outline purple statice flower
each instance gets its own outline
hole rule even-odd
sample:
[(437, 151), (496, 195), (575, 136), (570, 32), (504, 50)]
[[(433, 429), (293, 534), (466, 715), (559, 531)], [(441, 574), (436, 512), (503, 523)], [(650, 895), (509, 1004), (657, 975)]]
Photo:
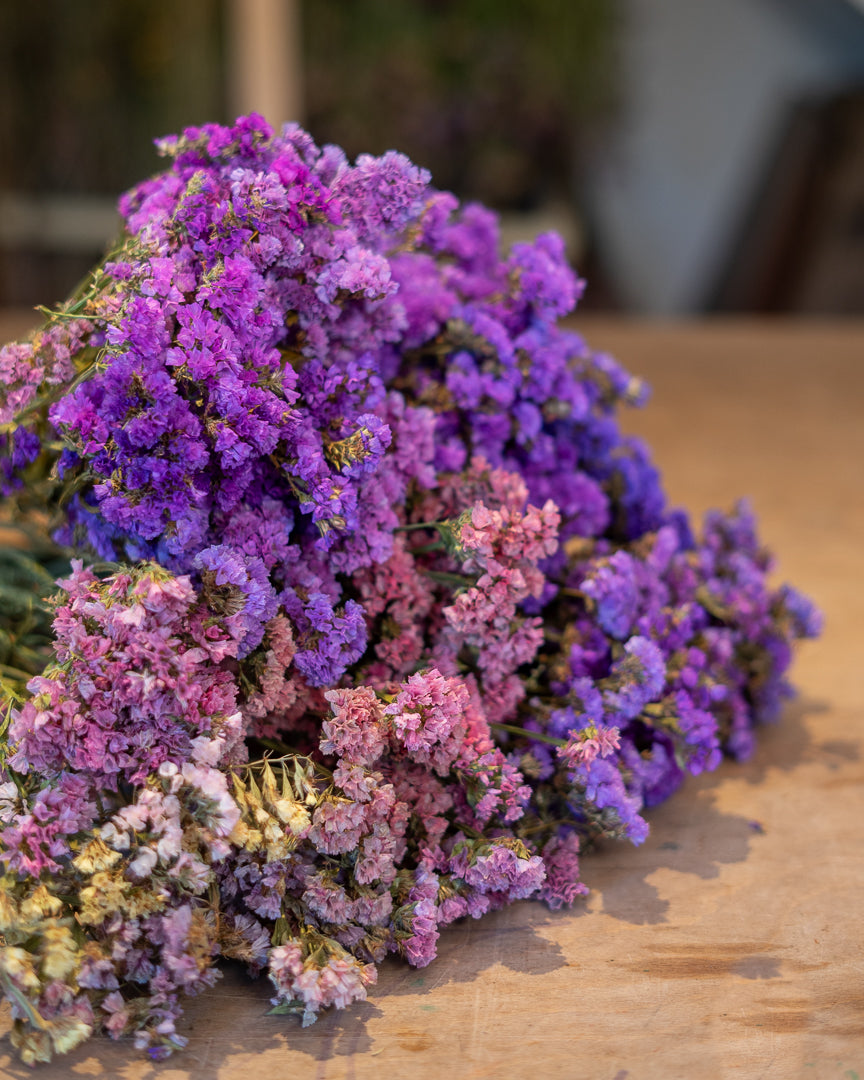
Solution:
[(609, 670), (610, 660), (610, 650), (608, 638), (601, 628), (595, 622), (583, 617), (574, 622), (573, 638), (568, 657), (568, 681), (572, 679), (576, 694), (582, 699), (584, 688), (593, 685), (592, 680), (599, 678)]
[(579, 790), (592, 806), (595, 812), (610, 815), (613, 827), (617, 826), (634, 844), (641, 844), (648, 836), (648, 825), (639, 814), (642, 804), (641, 798), (628, 792), (617, 763), (605, 758), (597, 757), (589, 764), (578, 765), (573, 772), (573, 779)]
[(584, 593), (595, 602), (597, 610), (597, 620), (602, 629), (612, 637), (622, 640), (628, 637), (639, 610), (640, 596), (635, 560), (624, 551), (619, 551), (590, 570), (580, 587)]
[(356, 428), (350, 435), (327, 446), (326, 453), (341, 469), (342, 473), (347, 476), (356, 477), (375, 472), (392, 438), (389, 426), (375, 414), (363, 413), (355, 420)]
[(337, 173), (333, 187), (346, 217), (352, 224), (361, 240), (386, 239), (402, 232), (408, 224), (421, 216), (431, 177), (427, 171), (412, 164), (406, 156), (394, 151), (389, 151), (378, 159), (364, 153), (359, 156), (353, 169), (344, 167)]
[(688, 754), (687, 769), (692, 774), (697, 774), (703, 771), (712, 771), (719, 765), (722, 758), (716, 717), (707, 709), (698, 707), (689, 693), (684, 689), (675, 692), (674, 702), (678, 725), (687, 745)]
[(310, 594), (304, 604), (295, 593), (291, 595), (287, 591), (283, 596), (283, 603), (297, 630), (297, 651), (293, 660), (297, 669), (313, 687), (331, 685), (339, 680), (347, 669), (361, 657), (367, 645), (367, 629), (362, 608), (355, 600), (348, 600), (343, 606), (334, 607), (330, 597), (322, 593)]
[(24, 427), (17, 427), (12, 435), (11, 456), (12, 467), (16, 470), (22, 470), (37, 459), (41, 448), (41, 443), (37, 434)]
[(316, 295), (322, 300), (328, 303), (332, 302), (340, 291), (373, 299), (379, 299), (394, 293), (398, 287), (392, 280), (387, 259), (355, 244), (336, 260), (328, 264), (317, 279)]
[(291, 546), (289, 540), (294, 524), (293, 516), (287, 508), (275, 498), (263, 497), (259, 505), (240, 504), (228, 512), (218, 514), (215, 519), (217, 527), (224, 540), (225, 544), (244, 556), (260, 559), (269, 572), (282, 564), (291, 557)]
[(210, 609), (223, 616), (223, 626), (238, 644), (238, 657), (246, 656), (263, 640), (265, 626), (278, 610), (278, 602), (265, 565), (261, 559), (246, 555), (227, 545), (216, 545), (202, 551), (196, 558), (194, 564), (202, 579), (202, 594)]
[(614, 662), (605, 683), (603, 699), (605, 708), (610, 719), (625, 721), (637, 717), (646, 704), (655, 700), (661, 695), (666, 680), (666, 666), (663, 655), (657, 645), (648, 639), (636, 636), (625, 643), (623, 656)]
[(679, 788), (685, 775), (677, 760), (672, 739), (663, 732), (647, 732), (637, 729), (632, 732), (632, 738), (626, 736), (622, 741), (620, 759), (629, 772), (628, 791), (646, 807), (654, 806), (665, 800)]
[(585, 281), (578, 281), (566, 261), (563, 240), (557, 233), (547, 233), (539, 235), (533, 244), (515, 244), (508, 267), (516, 274), (522, 299), (540, 315), (552, 319), (569, 313), (584, 290)]
[(791, 620), (795, 636), (801, 638), (815, 638), (821, 634), (824, 624), (824, 620), (822, 614), (808, 598), (790, 586), (782, 585), (777, 597)]
[(450, 872), (479, 894), (504, 893), (510, 900), (526, 898), (534, 894), (542, 885), (546, 876), (543, 861), (539, 856), (529, 854), (520, 842), (509, 843), (505, 838), (491, 843), (471, 846), (463, 842), (456, 845), (449, 861)]

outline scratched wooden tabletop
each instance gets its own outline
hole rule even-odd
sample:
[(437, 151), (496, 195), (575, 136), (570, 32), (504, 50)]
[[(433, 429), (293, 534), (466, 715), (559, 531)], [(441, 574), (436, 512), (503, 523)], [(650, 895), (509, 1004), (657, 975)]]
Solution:
[[(864, 1080), (864, 959), (861, 942), (864, 828), (864, 323), (724, 322), (677, 324), (632, 323), (595, 319), (577, 321), (591, 344), (612, 352), (653, 384), (654, 398), (641, 413), (626, 416), (626, 428), (650, 440), (671, 500), (698, 513), (747, 494), (757, 510), (764, 539), (778, 554), (778, 574), (813, 596), (827, 616), (824, 637), (801, 648), (793, 671), (799, 694), (777, 725), (764, 730), (754, 760), (694, 780), (650, 816), (652, 835), (642, 848), (611, 844), (584, 859), (583, 872), (592, 894), (571, 911), (553, 913), (531, 901), (442, 933), (439, 959), (421, 972), (387, 961), (371, 1000), (302, 1029), (294, 1018), (268, 1016), (268, 985), (228, 966), (219, 987), (189, 1004), (184, 1030), (189, 1048), (161, 1066), (142, 1060), (128, 1044), (94, 1040), (58, 1064), (29, 1070), (18, 1065), (5, 1038), (0, 1039), (0, 1078), (120, 1077), (124, 1080), (203, 1080), (246, 1077), (330, 1080), (559, 1077), (576, 1080), (720, 1080), (725, 1077), (824, 1080)], [(0, 317), (3, 340), (25, 326), (28, 318)]]

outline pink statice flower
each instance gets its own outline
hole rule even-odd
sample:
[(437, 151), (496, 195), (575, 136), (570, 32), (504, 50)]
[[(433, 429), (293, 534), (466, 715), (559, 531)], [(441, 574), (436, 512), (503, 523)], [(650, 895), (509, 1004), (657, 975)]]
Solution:
[(553, 911), (572, 904), (577, 897), (587, 894), (588, 888), (580, 881), (579, 851), (580, 847), (578, 834), (573, 830), (562, 835), (553, 836), (543, 847), (542, 854), (546, 871), (546, 879), (539, 892), (539, 898), (546, 902)]
[[(114, 788), (121, 778), (137, 784), (166, 761), (181, 763), (190, 756), (192, 740), (222, 728), (224, 736), (232, 729), (225, 721), (236, 714), (236, 689), (232, 675), (212, 661), (212, 635), (203, 639), (189, 615), (197, 615), (200, 602), (188, 578), (177, 578), (152, 565), (102, 581), (77, 564), (70, 579), (64, 582), (54, 623), (58, 663), (30, 682), (31, 697), (12, 717), (9, 737), (15, 748), (9, 763), (18, 770), (35, 769), (49, 776), (64, 770), (82, 771), (98, 783)], [(234, 742), (242, 734), (234, 728)]]
[(526, 898), (539, 890), (545, 879), (546, 873), (542, 858), (536, 855), (531, 855), (520, 841), (509, 842), (505, 839), (471, 844), (462, 841), (456, 844), (449, 861), (450, 872), (479, 894), (504, 893), (510, 900)]
[(410, 935), (402, 940), (400, 944), (401, 950), (410, 964), (415, 967), (426, 967), (437, 955), (438, 928), (438, 911), (437, 902), (439, 890), (439, 878), (435, 873), (420, 867), (416, 875), (416, 882), (408, 892), (408, 909), (410, 915), (402, 914), (402, 919), (410, 923)]
[(468, 690), (461, 680), (444, 676), (435, 668), (413, 675), (401, 686), (394, 702), (386, 707), (385, 714), (392, 722), (396, 741), (412, 760), (427, 765), (440, 775), (445, 775), (460, 754), (467, 729), (465, 716), (469, 699)]
[(384, 753), (388, 745), (384, 706), (372, 688), (362, 687), (329, 690), (324, 695), (331, 707), (332, 717), (322, 723), (322, 736), (320, 747), (324, 754), (335, 754), (346, 760), (359, 765), (373, 765)]
[(328, 1007), (345, 1008), (353, 1001), (366, 999), (367, 987), (377, 981), (377, 971), (373, 965), (360, 963), (330, 938), (324, 947), (313, 951), (298, 940), (291, 940), (272, 949), (268, 961), (268, 973), (277, 993), (273, 1001), (274, 1005), (292, 1007), (301, 1014), (304, 1028), (314, 1022), (320, 1010)]
[(620, 730), (616, 727), (597, 726), (593, 723), (579, 729), (572, 730), (565, 745), (558, 748), (557, 753), (571, 768), (578, 764), (589, 764), (597, 757), (607, 757), (620, 747)]

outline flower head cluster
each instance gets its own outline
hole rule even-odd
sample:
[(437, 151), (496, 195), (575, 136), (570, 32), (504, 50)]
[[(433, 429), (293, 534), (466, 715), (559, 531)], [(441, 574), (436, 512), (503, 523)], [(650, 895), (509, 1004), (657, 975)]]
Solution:
[(644, 810), (670, 795), (685, 777), (751, 751), (756, 723), (777, 714), (794, 639), (818, 633), (818, 613), (790, 587), (771, 588), (749, 508), (708, 516), (701, 540), (666, 502), (647, 447), (618, 430), (615, 407), (645, 400), (643, 385), (556, 320), (570, 312), (582, 290), (551, 233), (501, 256), (495, 215), (431, 188), (429, 175), (396, 152), (351, 162), (291, 124), (278, 134), (253, 115), (228, 128), (210, 124), (161, 141), (168, 168), (122, 197), (123, 238), (82, 289), (27, 341), (0, 349), (0, 482), (5, 497), (78, 558), (54, 600), (54, 657), (21, 651), (32, 678), (5, 692), (0, 759), (0, 984), (12, 1005), (15, 1043), (25, 1061), (47, 1060), (96, 1032), (131, 1037), (157, 1059), (178, 1047), (182, 997), (214, 982), (220, 955), (270, 975), (276, 1010), (313, 1018), (364, 997), (382, 958), (395, 952), (417, 967), (432, 962), (443, 926), (530, 896), (559, 908), (583, 894), (579, 857), (597, 837), (646, 838)]
[(85, 774), (104, 786), (115, 788), (122, 782), (137, 784), (165, 763), (179, 764), (194, 757), (201, 739), (218, 739), (220, 747), (227, 753), (241, 737), (234, 680), (218, 662), (237, 652), (233, 641), (210, 617), (188, 579), (176, 578), (158, 567), (146, 564), (102, 582), (78, 564), (66, 583), (54, 622), (57, 662), (30, 682), (31, 696), (13, 716), (8, 733), (15, 750), (8, 759), (13, 770), (43, 775)]

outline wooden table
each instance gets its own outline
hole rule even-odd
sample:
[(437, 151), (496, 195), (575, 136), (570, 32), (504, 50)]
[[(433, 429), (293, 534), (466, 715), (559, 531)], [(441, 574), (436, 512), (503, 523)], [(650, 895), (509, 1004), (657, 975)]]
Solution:
[[(572, 911), (554, 913), (530, 901), (443, 932), (438, 960), (419, 973), (395, 961), (384, 964), (372, 1000), (302, 1030), (294, 1018), (267, 1016), (269, 987), (229, 968), (218, 988), (188, 1006), (189, 1049), (160, 1067), (143, 1060), (126, 1044), (92, 1042), (56, 1066), (37, 1068), (36, 1077), (226, 1078), (343, 1080), (531, 1077), (576, 1080), (717, 1080), (724, 1077), (824, 1080), (864, 1078), (864, 963), (861, 940), (864, 820), (864, 649), (864, 324), (727, 321), (669, 325), (589, 320), (580, 323), (589, 341), (616, 354), (655, 387), (647, 409), (626, 419), (626, 427), (651, 441), (671, 498), (698, 513), (747, 493), (758, 511), (764, 539), (778, 554), (780, 574), (814, 597), (827, 615), (825, 637), (803, 647), (793, 672), (800, 694), (778, 725), (765, 730), (753, 761), (696, 779), (650, 815), (652, 834), (643, 848), (612, 844), (585, 859), (583, 871), (592, 895)], [(0, 1040), (0, 1077), (32, 1076)]]

